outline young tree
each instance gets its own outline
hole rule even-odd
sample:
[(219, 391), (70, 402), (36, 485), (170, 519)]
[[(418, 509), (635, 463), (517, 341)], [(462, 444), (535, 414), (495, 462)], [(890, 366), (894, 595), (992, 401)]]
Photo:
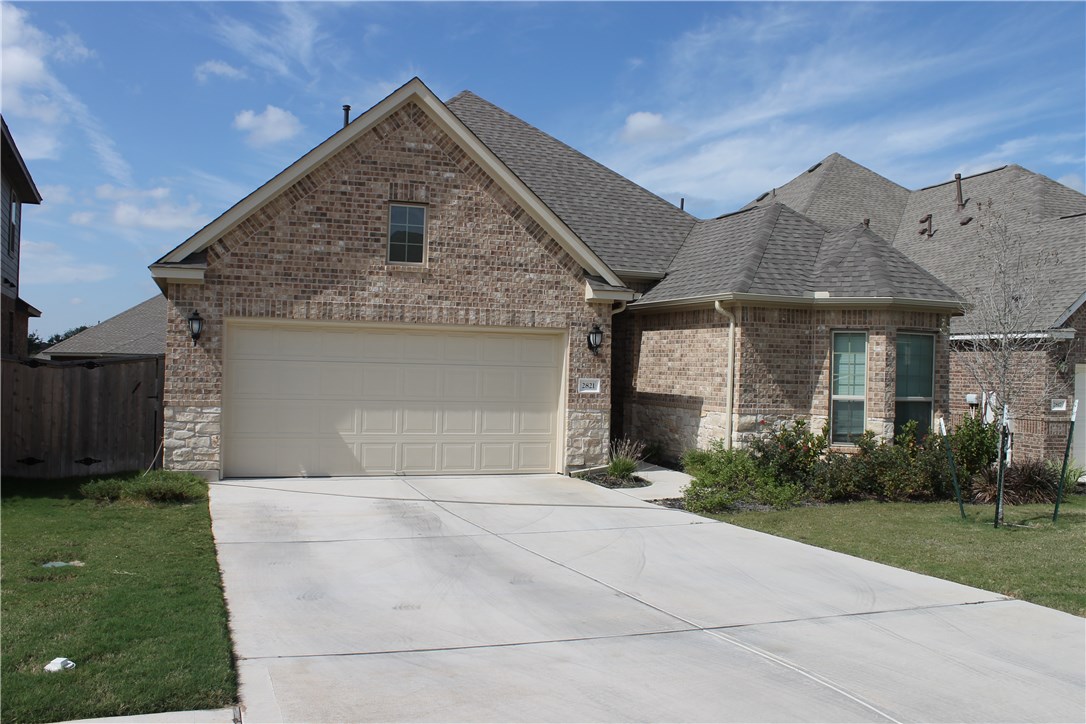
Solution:
[(1061, 261), (1058, 251), (1046, 247), (1037, 224), (1023, 224), (1024, 232), (1009, 225), (1006, 216), (989, 201), (978, 204), (977, 233), (981, 236), (977, 247), (982, 269), (988, 271), (972, 288), (962, 290), (971, 306), (963, 320), (964, 334), (957, 335), (953, 353), (979, 389), (994, 396), (994, 415), (1000, 416), (1004, 407), (1009, 407), (1013, 416), (1041, 414), (1048, 399), (1070, 395), (1069, 380), (1065, 373), (1070, 346), (1065, 335), (1051, 326), (1056, 320), (1047, 302), (1048, 285)]
[(42, 340), (39, 334), (34, 330), (28, 334), (28, 355), (32, 356), (47, 348), (67, 339), (89, 328), (87, 325), (81, 325), (59, 333), (52, 334), (47, 340)]

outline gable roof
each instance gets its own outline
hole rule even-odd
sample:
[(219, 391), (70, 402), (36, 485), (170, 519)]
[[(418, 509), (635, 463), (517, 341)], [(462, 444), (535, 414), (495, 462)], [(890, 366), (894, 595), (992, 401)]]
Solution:
[(662, 275), (695, 224), (695, 217), (556, 139), (468, 91), (464, 91), (449, 101), (448, 106), (517, 176), (617, 273), (631, 275)]
[(772, 302), (880, 306), (889, 304), (957, 311), (964, 302), (953, 290), (909, 260), (863, 224), (830, 233), (810, 219), (783, 204), (774, 203), (699, 223), (675, 258), (667, 277), (631, 306), (640, 308), (728, 299)]
[(53, 359), (93, 357), (161, 355), (166, 352), (167, 300), (161, 294), (149, 299), (107, 320), (74, 335), (42, 351), (41, 356)]
[(241, 223), (254, 212), (406, 103), (415, 103), (477, 163), (568, 253), (588, 272), (602, 278), (611, 285), (621, 285), (621, 281), (604, 261), (485, 144), (416, 77), (397, 90), (292, 164), (152, 265), (152, 275), (161, 283), (169, 279), (185, 282), (199, 282), (202, 278), (202, 265), (192, 263), (191, 256), (205, 250), (216, 240)]
[(16, 190), (20, 203), (33, 204), (40, 204), (42, 199), (8, 127), (6, 121), (0, 116), (0, 162), (5, 175)]

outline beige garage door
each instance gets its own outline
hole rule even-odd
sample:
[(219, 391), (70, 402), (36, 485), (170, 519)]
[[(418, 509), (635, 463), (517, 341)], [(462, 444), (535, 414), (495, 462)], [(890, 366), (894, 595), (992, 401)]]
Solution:
[(518, 333), (470, 333), (441, 330), (397, 330), (294, 324), (269, 325), (237, 322), (227, 324), (224, 382), (223, 435), (224, 474), (231, 477), (265, 476), (544, 472), (556, 471), (563, 341), (562, 335)]

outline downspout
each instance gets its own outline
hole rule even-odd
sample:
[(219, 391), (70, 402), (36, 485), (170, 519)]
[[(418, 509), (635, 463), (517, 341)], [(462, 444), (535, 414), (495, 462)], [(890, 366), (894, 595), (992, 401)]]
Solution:
[(624, 312), (626, 310), (628, 303), (627, 301), (618, 301), (619, 307), (613, 307), (610, 312), (611, 316)]
[(725, 449), (732, 449), (733, 445), (734, 386), (735, 382), (734, 370), (736, 354), (735, 339), (736, 318), (732, 312), (724, 308), (720, 301), (714, 301), (715, 312), (728, 319), (729, 327), (728, 352), (727, 351), (728, 364), (726, 377), (725, 418)]

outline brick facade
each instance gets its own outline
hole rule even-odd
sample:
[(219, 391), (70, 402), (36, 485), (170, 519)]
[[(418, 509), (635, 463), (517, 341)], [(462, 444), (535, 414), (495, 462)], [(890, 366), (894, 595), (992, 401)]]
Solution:
[[(417, 105), (407, 103), (259, 209), (208, 247), (204, 284), (170, 284), (165, 388), (166, 466), (214, 475), (221, 469), (220, 442), (224, 320), (254, 318), (458, 326), (462, 328), (517, 327), (568, 331), (570, 341), (566, 408), (566, 463), (570, 468), (605, 463), (610, 421), (610, 304), (585, 303), (583, 269)], [(424, 266), (393, 265), (386, 262), (389, 201), (427, 204), (428, 263)], [(201, 341), (193, 346), (185, 320), (194, 308), (207, 320)], [(593, 324), (600, 324), (607, 340), (596, 357), (582, 343)], [(575, 388), (578, 377), (601, 378), (601, 394), (580, 395)]]
[[(1013, 356), (1012, 365), (1016, 387), (1019, 391), (1018, 403), (1012, 409), (1015, 425), (1013, 444), (1013, 458), (1017, 460), (1047, 459), (1063, 460), (1074, 394), (1075, 365), (1086, 364), (1086, 305), (1068, 319), (1062, 328), (1076, 330), (1074, 339), (1062, 342), (1047, 351), (1020, 352)], [(950, 400), (952, 418), (958, 420), (970, 413), (965, 400), (966, 394), (977, 394), (983, 400), (983, 391), (969, 369), (966, 359), (969, 353), (961, 343), (955, 342), (950, 355), (951, 392)], [(1053, 400), (1066, 400), (1066, 411), (1051, 410)], [(1080, 414), (1086, 405), (1086, 401), (1080, 401)]]
[[(808, 420), (814, 429), (820, 429), (829, 416), (832, 332), (837, 331), (862, 331), (867, 333), (867, 365), (866, 428), (885, 438), (893, 435), (895, 402), (896, 346), (898, 332), (922, 332), (935, 334), (934, 416), (946, 415), (949, 393), (948, 344), (941, 315), (927, 312), (748, 307), (733, 309), (737, 319), (735, 387), (733, 417), (733, 443), (744, 446), (767, 426), (801, 418)], [(615, 364), (616, 388), (621, 389), (623, 434), (659, 444), (667, 458), (678, 458), (686, 448), (704, 447), (725, 432), (728, 320), (711, 309), (687, 311), (633, 313), (616, 317), (616, 350), (627, 362)]]

